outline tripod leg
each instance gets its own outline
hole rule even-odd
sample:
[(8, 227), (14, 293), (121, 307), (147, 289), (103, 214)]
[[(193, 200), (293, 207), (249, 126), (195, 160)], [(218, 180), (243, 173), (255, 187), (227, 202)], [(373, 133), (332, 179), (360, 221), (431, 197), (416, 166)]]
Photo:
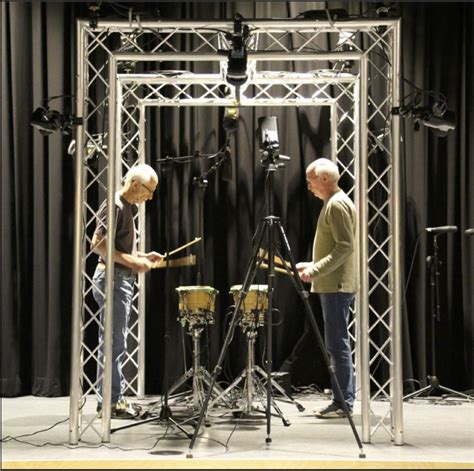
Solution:
[[(286, 392), (275, 380), (271, 379), (271, 381), (272, 387), (276, 389), (286, 400), (285, 402), (288, 402), (294, 404), (297, 408), (299, 412), (303, 412), (305, 410), (304, 406), (297, 401), (290, 395), (286, 393)], [(260, 374), (262, 378), (265, 378), (265, 373), (258, 365), (255, 367), (256, 373)], [(279, 399), (283, 401), (285, 399)]]
[(264, 233), (265, 225), (262, 221), (258, 226), (255, 239), (256, 243), (254, 248), (254, 252), (248, 264), (246, 274), (238, 300), (235, 306), (230, 325), (228, 330), (215, 367), (213, 373), (209, 390), (204, 401), (194, 433), (190, 443), (187, 458), (192, 458), (192, 451), (203, 420), (206, 413), (214, 385), (216, 383), (217, 377), (221, 372), (224, 358), (234, 333), (237, 322), (239, 310), (242, 303), (246, 296), (251, 283), (255, 276), (257, 268), (257, 260), (258, 252)]
[(331, 362), (325, 347), (324, 342), (314, 316), (308, 299), (310, 294), (305, 290), (300, 278), (299, 278), (295, 260), (292, 253), (285, 233), (279, 221), (278, 220), (277, 226), (279, 230), (282, 241), (292, 268), (293, 274), (292, 278), (303, 303), (305, 308), (305, 312), (310, 322), (317, 339), (318, 343), (336, 390), (336, 397), (338, 397), (345, 414), (348, 420), (360, 451), (359, 456), (361, 458), (365, 458), (362, 443), (355, 427), (354, 422), (344, 399), (340, 385), (337, 379), (335, 367)]
[[(284, 426), (290, 426), (291, 422), (285, 416), (277, 404), (273, 396), (270, 396), (270, 404), (275, 410), (276, 414), (271, 414), (279, 417), (282, 421)], [(263, 406), (268, 415), (268, 401), (267, 390), (262, 382), (255, 373), (254, 376), (254, 382), (256, 391), (262, 395), (267, 396), (267, 407)]]

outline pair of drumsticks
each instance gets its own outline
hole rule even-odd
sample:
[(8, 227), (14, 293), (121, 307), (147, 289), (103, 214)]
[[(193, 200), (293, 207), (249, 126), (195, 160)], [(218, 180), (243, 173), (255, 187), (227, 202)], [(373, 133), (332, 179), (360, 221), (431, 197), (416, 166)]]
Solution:
[[(294, 274), (292, 270), (291, 269), (291, 265), (289, 261), (284, 260), (277, 256), (274, 256), (274, 259), (275, 263), (288, 267), (288, 269), (281, 268), (274, 265), (274, 269), (276, 272), (285, 274), (289, 276), (293, 276)], [(263, 259), (267, 260), (268, 256), (267, 252), (263, 249), (259, 249), (259, 254), (258, 252), (259, 259)], [(269, 268), (268, 264), (264, 263), (259, 264), (259, 268), (265, 269)]]

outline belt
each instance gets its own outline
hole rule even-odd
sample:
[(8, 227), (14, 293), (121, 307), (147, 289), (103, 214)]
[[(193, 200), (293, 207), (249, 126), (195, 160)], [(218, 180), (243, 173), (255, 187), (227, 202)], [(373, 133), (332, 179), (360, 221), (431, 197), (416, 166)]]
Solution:
[[(114, 265), (114, 270), (118, 270), (127, 274), (128, 275), (134, 275), (134, 273), (132, 269), (123, 265), (116, 263)], [(98, 262), (97, 267), (98, 268), (101, 270), (105, 270), (107, 268), (106, 267), (105, 263), (101, 262)]]

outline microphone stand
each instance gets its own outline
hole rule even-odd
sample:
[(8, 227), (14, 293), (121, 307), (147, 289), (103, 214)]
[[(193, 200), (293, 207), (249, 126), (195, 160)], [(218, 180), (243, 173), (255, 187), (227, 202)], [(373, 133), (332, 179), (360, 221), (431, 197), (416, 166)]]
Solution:
[(436, 328), (435, 321), (440, 323), (440, 308), (439, 277), (440, 276), (439, 267), (441, 264), (438, 257), (438, 242), (437, 238), (440, 234), (435, 233), (433, 239), (433, 255), (428, 256), (426, 260), (430, 275), (431, 320), (431, 375), (426, 376), (430, 384), (403, 397), (403, 401), (412, 398), (416, 398), (424, 393), (428, 393), (424, 397), (428, 397), (432, 391), (438, 390), (444, 392), (472, 401), (474, 400), (473, 397), (446, 387), (441, 385), (439, 380), (436, 375)]
[[(221, 157), (217, 162), (199, 176), (194, 178), (193, 183), (197, 188), (198, 194), (198, 232), (197, 237), (201, 237), (201, 241), (199, 245), (199, 251), (197, 267), (196, 284), (201, 287), (203, 280), (203, 269), (205, 248), (204, 229), (204, 198), (206, 189), (208, 185), (207, 177), (218, 170), (221, 165), (231, 156), (226, 150), (223, 152), (218, 152), (214, 157)], [(195, 156), (200, 157), (199, 152)]]

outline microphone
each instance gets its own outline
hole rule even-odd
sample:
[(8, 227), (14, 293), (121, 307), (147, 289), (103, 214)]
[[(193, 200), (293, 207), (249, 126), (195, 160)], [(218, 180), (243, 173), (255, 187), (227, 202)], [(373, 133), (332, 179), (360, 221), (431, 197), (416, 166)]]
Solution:
[(233, 181), (232, 180), (233, 174), (232, 166), (231, 153), (231, 149), (229, 145), (227, 144), (224, 149), (224, 154), (223, 161), (221, 169), (221, 174), (222, 180), (229, 182)]
[(228, 133), (233, 133), (237, 131), (238, 125), (239, 115), (239, 111), (238, 107), (225, 107), (223, 122), (223, 126), (224, 130)]
[(474, 228), (470, 228), (470, 229), (465, 230), (465, 235), (474, 235)]
[(440, 226), (438, 227), (434, 227), (426, 228), (426, 231), (430, 233), (443, 233), (456, 232), (457, 230), (457, 226)]

